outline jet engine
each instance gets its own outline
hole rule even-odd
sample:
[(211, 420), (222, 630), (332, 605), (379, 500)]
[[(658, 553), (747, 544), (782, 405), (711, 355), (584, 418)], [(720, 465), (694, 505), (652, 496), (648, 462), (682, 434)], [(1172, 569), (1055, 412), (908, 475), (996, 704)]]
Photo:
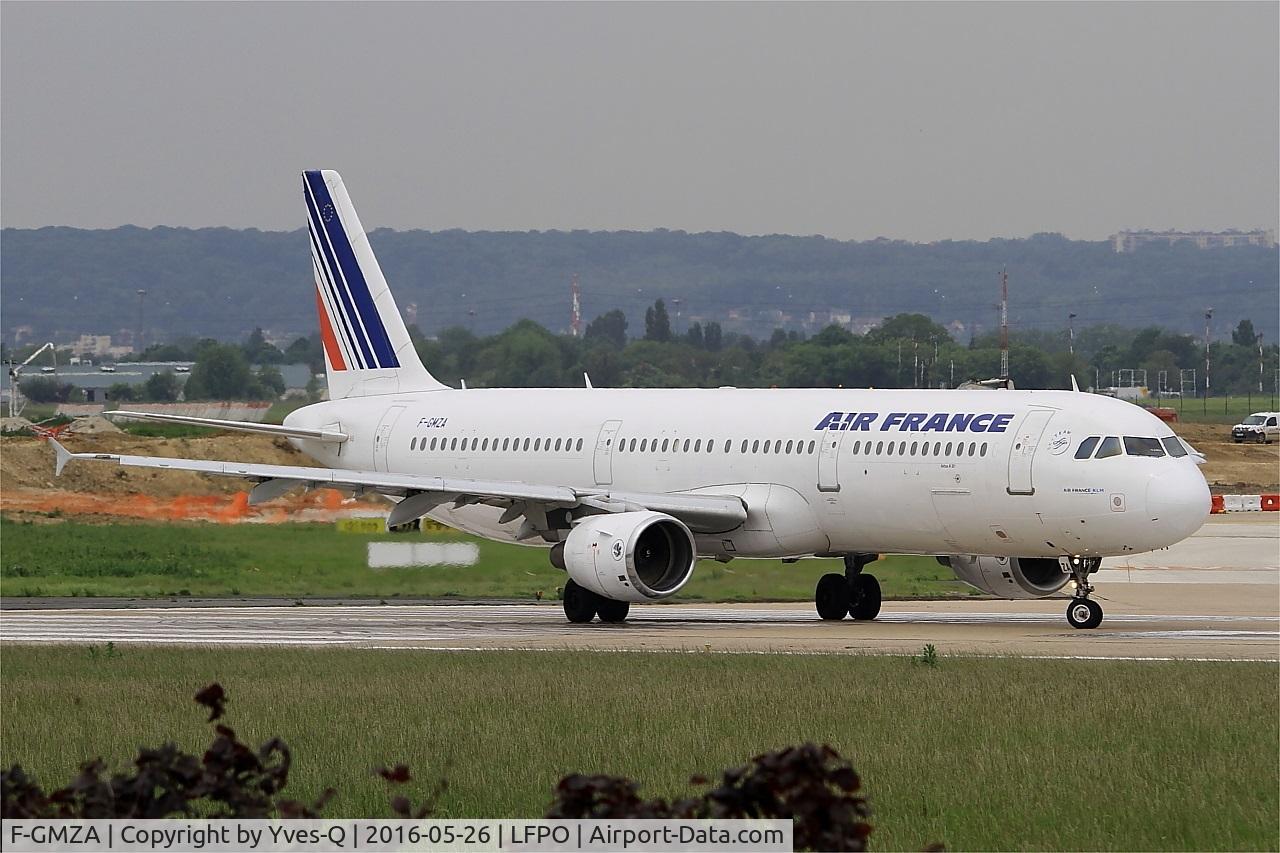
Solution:
[(950, 567), (960, 580), (980, 590), (1004, 599), (1017, 600), (1044, 598), (1056, 593), (1071, 579), (1071, 572), (1066, 568), (1065, 561), (1058, 558), (1019, 558), (963, 555), (938, 558), (939, 562)]
[(691, 577), (697, 557), (693, 535), (681, 521), (666, 514), (649, 511), (633, 511), (590, 516), (576, 523), (563, 544), (563, 550), (553, 549), (552, 560), (562, 567), (577, 584), (604, 597), (618, 601), (643, 602), (665, 598), (677, 592)]

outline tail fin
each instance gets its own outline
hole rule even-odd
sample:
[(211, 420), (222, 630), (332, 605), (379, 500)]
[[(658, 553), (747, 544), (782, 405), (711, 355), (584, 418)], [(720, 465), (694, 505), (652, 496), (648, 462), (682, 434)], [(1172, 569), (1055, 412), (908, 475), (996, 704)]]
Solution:
[(317, 292), (317, 303), (330, 399), (445, 388), (423, 366), (413, 346), (401, 316), (341, 178), (335, 170), (303, 172), (303, 183)]

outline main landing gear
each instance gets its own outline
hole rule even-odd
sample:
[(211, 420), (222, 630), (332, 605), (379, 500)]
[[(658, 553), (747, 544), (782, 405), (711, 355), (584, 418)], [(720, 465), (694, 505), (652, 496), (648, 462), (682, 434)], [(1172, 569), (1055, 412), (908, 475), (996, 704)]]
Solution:
[(563, 606), (566, 617), (571, 623), (589, 623), (598, 615), (601, 621), (607, 623), (620, 623), (626, 620), (629, 610), (629, 602), (608, 599), (582, 587), (569, 578), (565, 584), (562, 599)]
[(1070, 557), (1068, 563), (1075, 586), (1075, 594), (1066, 611), (1067, 620), (1072, 627), (1079, 629), (1093, 629), (1098, 627), (1103, 619), (1103, 611), (1101, 606), (1089, 597), (1094, 590), (1087, 577), (1097, 570), (1101, 563), (1101, 558)]
[(873, 620), (878, 615), (881, 605), (881, 590), (877, 579), (872, 575), (863, 573), (864, 566), (877, 559), (878, 554), (846, 554), (844, 560), (846, 569), (843, 575), (835, 573), (826, 574), (818, 582), (815, 593), (815, 604), (818, 613), (823, 620), (837, 621), (849, 616), (856, 620)]

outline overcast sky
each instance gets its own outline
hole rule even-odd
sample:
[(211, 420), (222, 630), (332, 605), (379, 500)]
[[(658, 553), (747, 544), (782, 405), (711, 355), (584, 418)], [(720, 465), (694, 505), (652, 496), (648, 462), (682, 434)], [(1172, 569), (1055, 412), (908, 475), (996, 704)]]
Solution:
[(0, 9), (0, 218), (5, 226), (219, 225), (293, 230), (304, 222), (298, 174), (304, 167), (340, 170), (367, 227), (446, 229), (679, 229), (929, 240), (1023, 236), (1046, 230), (1094, 240), (1125, 228), (1274, 228), (1279, 217), (1280, 4), (714, 4), (108, 4), (4, 2)]

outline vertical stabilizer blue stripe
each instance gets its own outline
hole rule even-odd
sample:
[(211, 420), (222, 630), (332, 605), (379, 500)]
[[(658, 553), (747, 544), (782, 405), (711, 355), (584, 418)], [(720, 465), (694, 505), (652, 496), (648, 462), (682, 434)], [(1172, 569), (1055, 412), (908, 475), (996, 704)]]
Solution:
[(324, 226), (320, 214), (318, 197), (314, 197), (314, 186), (311, 186), (311, 192), (305, 193), (309, 214), (317, 243), (319, 244), (324, 262), (340, 298), (346, 322), (353, 334), (353, 342), (357, 348), (357, 354), (362, 356), (362, 368), (377, 367), (370, 347), (357, 322), (357, 313), (352, 301), (352, 295), (348, 295), (348, 287), (344, 287), (340, 269), (328, 245), (331, 241), (326, 239), (327, 231)]
[(374, 303), (366, 280), (357, 260), (341, 219), (338, 215), (327, 186), (320, 172), (310, 171), (305, 173), (319, 212), (333, 211), (326, 221), (324, 216), (320, 216), (320, 223), (327, 233), (343, 277), (358, 309), (358, 317), (366, 333), (378, 366), (386, 368), (400, 367), (380, 315)]

